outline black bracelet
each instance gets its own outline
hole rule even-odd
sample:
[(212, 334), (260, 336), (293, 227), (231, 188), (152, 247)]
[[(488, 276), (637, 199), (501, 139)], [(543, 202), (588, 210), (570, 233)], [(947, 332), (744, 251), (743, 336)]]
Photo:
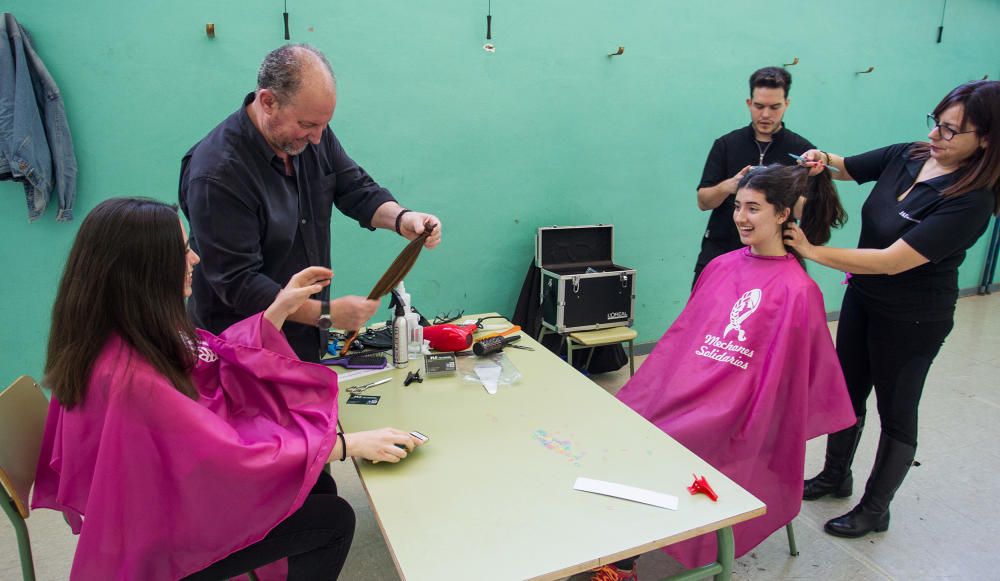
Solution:
[(343, 432), (338, 432), (337, 435), (340, 440), (342, 447), (342, 456), (340, 461), (345, 461), (347, 456), (346, 447), (346, 443)]
[(403, 208), (397, 215), (395, 221), (395, 231), (401, 235), (401, 231), (400, 229), (402, 216), (406, 213), (411, 212), (411, 210)]

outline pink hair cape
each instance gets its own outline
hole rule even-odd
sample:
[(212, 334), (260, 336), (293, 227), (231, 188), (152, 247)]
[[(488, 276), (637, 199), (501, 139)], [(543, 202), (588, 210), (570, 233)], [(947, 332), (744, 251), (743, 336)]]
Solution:
[[(200, 396), (196, 402), (181, 393), (116, 334), (107, 341), (92, 368), (84, 402), (68, 411), (52, 397), (31, 506), (62, 511), (79, 539), (70, 579), (162, 580), (183, 578), (257, 541), (301, 506), (327, 461), (337, 438), (337, 377), (329, 368), (299, 361), (282, 334), (260, 314), (229, 327), (219, 338), (203, 330), (193, 377)], [(267, 567), (265, 577), (282, 576), (286, 563)]]
[[(744, 248), (718, 257), (704, 269), (684, 310), (628, 383), (619, 392), (616, 397), (765, 503), (767, 514), (734, 526), (736, 557), (742, 556), (798, 515), (802, 500), (806, 440), (851, 426), (856, 421), (828, 327), (821, 292), (793, 257), (758, 257)], [(663, 549), (689, 569), (716, 559), (715, 534), (706, 534)], [(693, 472), (678, 465), (678, 472)]]

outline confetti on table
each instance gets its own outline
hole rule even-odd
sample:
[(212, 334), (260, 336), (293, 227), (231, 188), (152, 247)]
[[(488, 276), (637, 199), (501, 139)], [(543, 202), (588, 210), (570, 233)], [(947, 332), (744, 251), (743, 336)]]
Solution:
[(566, 439), (562, 439), (556, 434), (551, 434), (543, 429), (537, 429), (533, 434), (533, 438), (548, 449), (557, 453), (563, 456), (569, 461), (579, 466), (579, 462), (586, 454), (582, 452), (574, 452), (572, 440)]

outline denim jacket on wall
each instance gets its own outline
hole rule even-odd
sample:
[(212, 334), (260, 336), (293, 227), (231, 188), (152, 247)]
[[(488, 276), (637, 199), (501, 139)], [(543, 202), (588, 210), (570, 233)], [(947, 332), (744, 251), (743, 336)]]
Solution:
[(70, 132), (60, 91), (32, 46), (30, 35), (15, 19), (12, 14), (4, 13), (0, 21), (0, 179), (24, 182), (30, 222), (39, 218), (46, 208), (54, 189), (58, 197), (57, 221), (71, 221), (76, 188), (77, 166)]

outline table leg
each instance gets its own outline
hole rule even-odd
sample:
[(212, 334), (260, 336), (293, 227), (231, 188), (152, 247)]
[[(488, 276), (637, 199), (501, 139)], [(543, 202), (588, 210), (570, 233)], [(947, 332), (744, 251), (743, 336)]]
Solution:
[(734, 561), (735, 544), (732, 527), (726, 527), (717, 531), (717, 559), (723, 570), (714, 576), (715, 581), (729, 581), (731, 577)]
[(669, 577), (662, 581), (693, 581), (713, 577), (715, 581), (729, 581), (731, 577), (734, 561), (735, 548), (732, 527), (726, 527), (716, 531), (717, 537), (717, 561), (713, 563), (685, 571)]
[(786, 530), (788, 541), (789, 547), (789, 551), (791, 556), (798, 556), (799, 554), (797, 548), (794, 534), (794, 530), (791, 522), (786, 525)]

